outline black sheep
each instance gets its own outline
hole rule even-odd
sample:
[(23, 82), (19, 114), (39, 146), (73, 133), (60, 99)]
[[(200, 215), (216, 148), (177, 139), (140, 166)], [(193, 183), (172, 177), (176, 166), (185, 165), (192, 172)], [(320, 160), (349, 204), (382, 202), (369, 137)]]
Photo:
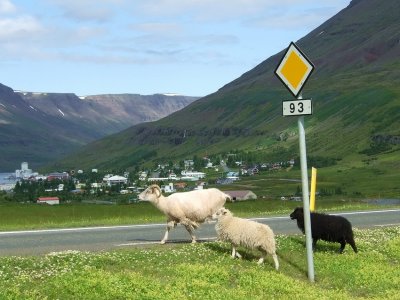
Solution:
[[(330, 215), (319, 213), (311, 212), (311, 227), (313, 243), (313, 248), (315, 249), (316, 244), (319, 239), (330, 242), (337, 242), (341, 244), (340, 248), (339, 253), (343, 253), (346, 243), (349, 243), (355, 252), (357, 253), (357, 248), (353, 236), (352, 226), (350, 222), (345, 218), (341, 216)], [(297, 225), (302, 232), (305, 233), (304, 220), (304, 213), (302, 207), (297, 207), (290, 215), (291, 220), (297, 220)]]

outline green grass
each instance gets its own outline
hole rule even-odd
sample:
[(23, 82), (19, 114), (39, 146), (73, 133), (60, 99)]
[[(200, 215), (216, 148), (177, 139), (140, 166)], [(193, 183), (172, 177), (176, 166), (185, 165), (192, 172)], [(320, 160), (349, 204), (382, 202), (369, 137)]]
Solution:
[(31, 229), (52, 228), (75, 227), (109, 225), (136, 224), (165, 221), (165, 217), (154, 207), (148, 203), (140, 203), (132, 205), (101, 205), (65, 204), (54, 206), (31, 204), (6, 204), (0, 205), (0, 230), (10, 230)]
[[(141, 202), (137, 204), (123, 205), (65, 204), (54, 206), (31, 204), (0, 204), (0, 231), (39, 229), (96, 226), (105, 226), (135, 224), (154, 223), (165, 223), (166, 217), (150, 203)], [(274, 200), (268, 199), (261, 199), (232, 203), (230, 202), (226, 203), (226, 207), (240, 217), (259, 217), (271, 215), (288, 215), (297, 206), (301, 206), (302, 202)], [(357, 200), (348, 200), (344, 201), (341, 197), (319, 197), (316, 201), (316, 208), (320, 211), (333, 211), (354, 210), (379, 209), (384, 207), (374, 204), (370, 204)]]
[(256, 264), (258, 253), (240, 248), (243, 258), (233, 260), (230, 256), (230, 246), (225, 243), (213, 242), (194, 244), (174, 244), (160, 245), (142, 248), (135, 247), (111, 252), (88, 252), (68, 251), (49, 254), (37, 257), (0, 257), (0, 299), (192, 299), (358, 299), (397, 299), (400, 292), (400, 226), (368, 230), (355, 230), (355, 239), (360, 252), (356, 254), (349, 248), (341, 255), (337, 254), (338, 244), (319, 243), (314, 254), (315, 274), (316, 283), (311, 283), (307, 280), (304, 241), (304, 236), (277, 236), (278, 254), (280, 265), (280, 271), (274, 271), (272, 260), (269, 256), (264, 265), (260, 266)]

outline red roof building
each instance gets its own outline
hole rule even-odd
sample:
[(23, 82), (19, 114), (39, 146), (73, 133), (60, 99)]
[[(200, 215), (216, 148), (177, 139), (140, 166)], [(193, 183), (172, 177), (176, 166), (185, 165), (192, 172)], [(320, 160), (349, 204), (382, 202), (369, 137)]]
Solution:
[(59, 203), (59, 198), (57, 197), (40, 197), (37, 199), (37, 203), (40, 204), (41, 204), (58, 205)]

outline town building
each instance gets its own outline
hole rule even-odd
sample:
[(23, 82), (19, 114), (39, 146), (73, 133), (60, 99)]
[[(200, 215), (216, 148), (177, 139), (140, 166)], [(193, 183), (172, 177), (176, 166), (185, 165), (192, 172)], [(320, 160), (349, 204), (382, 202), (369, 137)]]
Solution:
[(230, 191), (222, 191), (232, 197), (232, 201), (240, 201), (251, 200), (255, 200), (257, 199), (257, 195), (251, 191), (249, 190), (234, 190)]
[(40, 197), (37, 199), (37, 203), (40, 204), (57, 205), (60, 203), (59, 198), (57, 197)]

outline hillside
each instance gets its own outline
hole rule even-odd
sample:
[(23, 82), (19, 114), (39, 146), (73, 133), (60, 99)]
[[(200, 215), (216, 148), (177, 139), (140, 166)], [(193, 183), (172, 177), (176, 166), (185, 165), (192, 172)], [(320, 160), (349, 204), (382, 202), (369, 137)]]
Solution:
[(19, 92), (0, 84), (0, 139), (1, 143), (0, 172), (16, 170), (22, 161), (26, 161), (35, 169), (68, 154), (86, 144), (110, 134), (115, 133), (135, 124), (157, 120), (182, 108), (199, 98), (173, 95), (172, 96), (159, 94), (147, 96), (133, 94), (111, 95), (98, 95), (83, 97), (79, 97), (74, 94)]
[[(400, 22), (400, 2), (396, 0), (381, 1), (375, 0), (359, 0), (350, 2), (349, 6), (296, 42), (317, 67), (303, 92), (303, 97), (313, 98), (314, 114), (306, 118), (306, 128), (307, 150), (309, 155), (361, 161), (367, 157), (364, 153), (381, 154), (388, 151), (398, 151), (400, 136)], [(286, 159), (298, 156), (297, 118), (289, 117), (285, 118), (281, 116), (282, 101), (293, 98), (275, 76), (274, 71), (285, 50), (283, 49), (234, 81), (230, 82), (215, 93), (203, 98), (159, 121), (136, 125), (122, 132), (92, 143), (80, 150), (77, 154), (57, 163), (58, 168), (129, 168), (137, 164), (188, 158), (198, 155), (214, 154), (234, 150), (251, 151), (262, 156)]]

